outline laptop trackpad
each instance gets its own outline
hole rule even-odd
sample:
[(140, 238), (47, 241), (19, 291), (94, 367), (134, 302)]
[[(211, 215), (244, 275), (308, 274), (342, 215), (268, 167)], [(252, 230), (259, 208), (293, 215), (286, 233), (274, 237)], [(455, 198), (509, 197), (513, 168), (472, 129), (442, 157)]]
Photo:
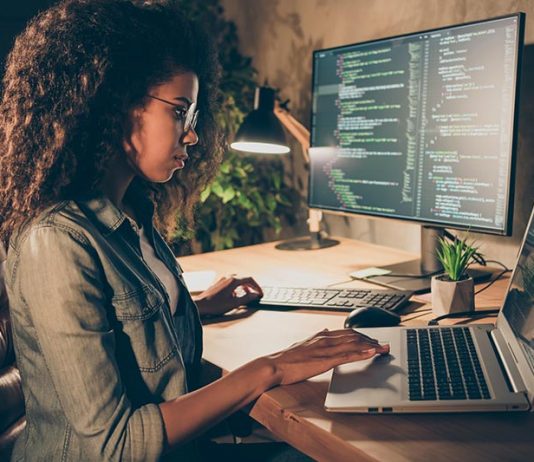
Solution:
[(367, 412), (369, 408), (395, 407), (402, 400), (405, 389), (405, 372), (402, 366), (401, 333), (404, 329), (394, 328), (382, 328), (378, 329), (357, 329), (363, 333), (377, 339), (382, 343), (390, 343), (391, 354), (384, 356), (376, 356), (371, 359), (348, 364), (337, 367), (334, 372), (325, 404), (326, 409), (333, 411), (346, 411), (350, 410)]

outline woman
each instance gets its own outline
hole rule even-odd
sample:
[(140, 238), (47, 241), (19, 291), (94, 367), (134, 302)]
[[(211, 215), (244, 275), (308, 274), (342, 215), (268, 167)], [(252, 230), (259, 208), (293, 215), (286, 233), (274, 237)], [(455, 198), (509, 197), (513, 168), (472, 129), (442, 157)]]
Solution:
[[(154, 225), (165, 233), (172, 232), (177, 209), (187, 219), (200, 190), (215, 172), (220, 156), (219, 139), (214, 121), (218, 67), (206, 37), (172, 8), (144, 6), (121, 0), (67, 0), (37, 16), (17, 40), (7, 62), (0, 117), (0, 194), (1, 236), (8, 247), (6, 280), (26, 404), (27, 425), (14, 450), (14, 460), (156, 460), (166, 453), (189, 460), (193, 455), (187, 442), (272, 387), (306, 379), (339, 364), (387, 353), (387, 347), (349, 330), (323, 332), (284, 351), (256, 359), (214, 383), (195, 390), (201, 354), (201, 330), (198, 311), (186, 289), (174, 257)], [(252, 279), (222, 281), (197, 300), (200, 312), (219, 313), (261, 295), (261, 290)], [(239, 284), (246, 295), (233, 296)]]

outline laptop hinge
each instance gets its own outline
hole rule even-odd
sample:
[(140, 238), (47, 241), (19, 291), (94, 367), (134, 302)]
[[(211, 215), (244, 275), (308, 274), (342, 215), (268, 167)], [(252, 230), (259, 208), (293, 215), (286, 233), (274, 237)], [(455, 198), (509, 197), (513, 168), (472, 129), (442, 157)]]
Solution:
[(522, 394), (526, 393), (526, 387), (522, 379), (512, 352), (506, 340), (498, 328), (494, 328), (489, 333), (492, 345), (494, 349), (504, 376), (511, 387), (511, 391)]

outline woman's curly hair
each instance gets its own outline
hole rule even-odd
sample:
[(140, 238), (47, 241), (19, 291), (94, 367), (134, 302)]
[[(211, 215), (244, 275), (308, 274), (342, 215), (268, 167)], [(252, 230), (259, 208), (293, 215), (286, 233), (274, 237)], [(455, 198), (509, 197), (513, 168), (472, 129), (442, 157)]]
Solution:
[(214, 121), (219, 99), (217, 87), (220, 71), (215, 51), (207, 35), (188, 20), (174, 7), (123, 0), (65, 0), (33, 19), (17, 39), (7, 59), (0, 110), (0, 235), (6, 244), (13, 231), (51, 205), (62, 200), (75, 199), (98, 191), (110, 159), (123, 151), (123, 141), (131, 131), (130, 116), (132, 109), (146, 105), (149, 89), (168, 80), (177, 72), (192, 71), (199, 77), (198, 107), (200, 114), (197, 130), (200, 142), (188, 151), (190, 159), (185, 168), (178, 172), (166, 184), (149, 184), (136, 179), (150, 194), (156, 205), (156, 224), (167, 236), (176, 228), (176, 211), (180, 210), (182, 219), (191, 222), (192, 210), (201, 190), (214, 175), (222, 154), (220, 134)]

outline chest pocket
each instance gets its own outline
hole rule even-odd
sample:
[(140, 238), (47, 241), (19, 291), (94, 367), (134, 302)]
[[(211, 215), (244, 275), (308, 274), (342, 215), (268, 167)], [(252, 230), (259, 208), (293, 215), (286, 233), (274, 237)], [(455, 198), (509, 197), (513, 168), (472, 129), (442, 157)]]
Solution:
[[(117, 295), (111, 299), (115, 309), (116, 317), (125, 335), (122, 336), (129, 345), (141, 372), (157, 372), (179, 354), (179, 349), (172, 331), (172, 326), (164, 312), (165, 306), (165, 301), (161, 293), (150, 287), (146, 286), (137, 291)], [(180, 356), (179, 361), (183, 363)]]

